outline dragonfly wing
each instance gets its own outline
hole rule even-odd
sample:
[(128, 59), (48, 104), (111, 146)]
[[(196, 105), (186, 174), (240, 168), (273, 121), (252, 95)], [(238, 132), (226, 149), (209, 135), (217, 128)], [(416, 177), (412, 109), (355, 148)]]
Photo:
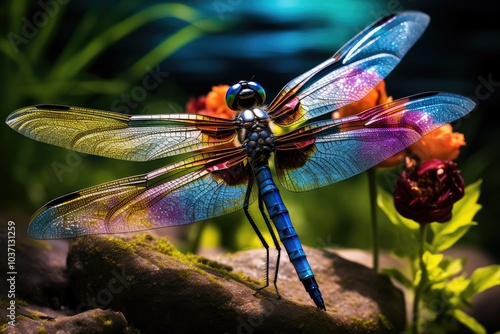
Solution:
[(231, 120), (192, 114), (143, 115), (134, 116), (86, 108), (51, 105), (37, 105), (16, 110), (8, 117), (6, 122), (11, 128), (32, 139), (84, 153), (125, 160), (138, 161), (146, 161), (228, 143), (234, 139), (236, 126)]
[[(245, 162), (246, 156), (237, 148), (221, 156), (217, 154), (202, 154), (176, 164), (170, 165), (147, 174), (127, 178), (92, 187), (60, 197), (48, 203), (37, 211), (33, 217), (28, 228), (28, 235), (40, 239), (66, 238), (94, 234), (130, 232), (169, 226), (183, 225), (233, 212), (241, 208), (244, 202), (249, 176)], [(256, 199), (254, 194), (250, 200)]]
[(338, 119), (315, 122), (277, 138), (275, 161), (278, 178), (286, 189), (294, 191), (304, 191), (314, 189), (346, 179), (370, 168), (401, 151), (424, 136), (424, 135), (442, 125), (453, 121), (469, 113), (476, 105), (469, 99), (458, 95), (445, 93), (422, 93), (372, 108), (354, 116)]
[(329, 59), (307, 72), (289, 82), (281, 91), (268, 107), (270, 115), (275, 123), (288, 126), (301, 124), (310, 119), (332, 111), (361, 99), (392, 71), (407, 52), (419, 38), (429, 23), (429, 17), (425, 14), (418, 12), (408, 11), (386, 16), (366, 28), (347, 43)]

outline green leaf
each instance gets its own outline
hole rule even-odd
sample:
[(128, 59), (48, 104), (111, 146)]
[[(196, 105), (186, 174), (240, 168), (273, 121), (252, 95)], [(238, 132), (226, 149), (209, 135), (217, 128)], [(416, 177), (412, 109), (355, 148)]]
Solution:
[[(437, 224), (432, 224), (430, 229), (434, 231), (433, 232), (437, 230), (431, 243), (433, 248), (434, 252), (441, 252), (448, 249), (452, 246), (466, 234), (469, 230), (471, 226), (478, 225), (474, 222), (470, 222), (463, 226), (446, 226), (447, 231), (443, 232), (439, 231), (440, 226)], [(448, 224), (447, 222), (443, 224)]]
[(395, 268), (384, 268), (386, 269), (382, 269), (381, 273), (384, 274), (389, 275), (387, 276), (391, 277), (400, 283), (407, 288), (411, 289), (413, 285), (411, 281), (399, 270)]
[(47, 19), (47, 23), (43, 25), (43, 29), (39, 29), (37, 34), (29, 44), (27, 49), (30, 58), (38, 60), (50, 43), (51, 39), (53, 39), (55, 35), (53, 32), (60, 28), (60, 23), (64, 17), (64, 12), (68, 6), (65, 4), (58, 4), (56, 3), (54, 4), (57, 8), (56, 13), (50, 14), (45, 9), (45, 14), (49, 14)]
[(387, 216), (393, 227), (396, 234), (397, 242), (394, 251), (395, 255), (402, 258), (408, 257), (411, 258), (416, 258), (418, 251), (418, 246), (419, 224), (409, 219), (402, 217), (395, 208), (392, 195), (379, 187), (377, 191), (377, 203), (380, 208)]
[(457, 309), (453, 310), (453, 316), (460, 322), (466, 326), (470, 329), (475, 333), (480, 334), (485, 334), (487, 333), (485, 329), (478, 321), (461, 310), (460, 309)]
[(393, 223), (394, 225), (398, 225), (399, 221), (398, 216), (399, 215), (397, 212), (393, 203), (393, 197), (381, 187), (377, 187), (377, 203), (381, 210), (386, 214), (392, 224)]
[(443, 271), (445, 275), (445, 278), (450, 278), (462, 271), (465, 260), (461, 258), (446, 258), (441, 262), (440, 266)]
[(207, 33), (213, 33), (221, 30), (223, 26), (213, 19), (205, 19), (203, 20), (195, 21), (190, 25), (181, 29), (173, 34), (167, 39), (155, 47), (134, 64), (131, 66), (130, 71), (132, 78), (137, 79), (141, 77), (147, 72), (147, 68), (152, 64), (156, 64), (169, 57), (185, 45), (203, 36)]
[(92, 29), (96, 24), (99, 20), (99, 16), (97, 11), (91, 9), (82, 14), (82, 18), (81, 18), (72, 34), (71, 38), (65, 43), (62, 50), (59, 54), (59, 56), (56, 62), (53, 62), (53, 66), (57, 67), (60, 63), (65, 61), (65, 60), (78, 52), (82, 48), (82, 44), (87, 42), (88, 36)]
[(433, 232), (433, 239), (431, 243), (435, 252), (441, 252), (451, 247), (468, 231), (471, 226), (477, 225), (478, 224), (472, 221), (476, 213), (481, 209), (481, 205), (477, 203), (480, 193), (480, 188), (482, 181), (482, 179), (466, 187), (464, 197), (453, 205), (452, 218), (449, 222), (438, 224), (431, 224), (431, 229)]
[[(14, 1), (10, 2), (10, 5), (8, 11), (8, 15), (12, 18), (20, 18), (26, 15), (28, 15), (29, 8), (28, 3), (30, 2), (23, 0), (19, 1)], [(12, 31), (20, 31), (22, 22), (22, 20), (9, 20), (9, 30)]]
[(468, 290), (470, 284), (470, 280), (464, 276), (458, 276), (446, 282), (444, 286), (444, 291), (441, 292), (442, 295), (446, 297), (448, 303), (452, 305), (453, 308), (461, 308), (464, 306), (471, 307), (471, 303), (469, 301), (465, 300), (463, 296), (464, 292)]
[(431, 271), (438, 268), (444, 256), (443, 254), (433, 254), (429, 251), (425, 251), (423, 255), (423, 262), (425, 263), (427, 271)]
[[(482, 183), (481, 179), (469, 185), (465, 188), (464, 197), (460, 200), (454, 204), (453, 213), (454, 214), (459, 212), (465, 216), (467, 220), (472, 220), (476, 212), (472, 213), (466, 213), (468, 212), (461, 207), (466, 207), (470, 205), (470, 203), (477, 203), (480, 195), (480, 188)], [(481, 205), (478, 206), (481, 207)]]
[(500, 285), (500, 265), (490, 265), (492, 266), (482, 267), (475, 270), (470, 277), (471, 283), (469, 286), (471, 288), (468, 292), (471, 296), (481, 292), (495, 286)]
[(426, 279), (428, 284), (434, 284), (442, 282), (447, 280), (455, 275), (461, 271), (463, 267), (463, 259), (454, 259), (444, 258), (444, 255), (440, 253), (438, 254), (434, 254), (428, 251), (426, 251), (423, 256), (423, 261), (425, 265), (426, 275)]
[(119, 41), (139, 28), (153, 21), (164, 18), (175, 18), (190, 23), (197, 20), (201, 17), (201, 13), (187, 6), (180, 3), (164, 3), (150, 6), (124, 19), (101, 33), (82, 47), (80, 51), (57, 66), (50, 74), (49, 79), (60, 78), (72, 78), (88, 65), (100, 54), (111, 45)]
[(379, 206), (386, 214), (390, 220), (394, 225), (400, 225), (409, 230), (419, 230), (419, 224), (413, 220), (402, 217), (397, 211), (394, 205), (393, 196), (384, 190), (380, 187), (378, 187), (377, 194), (378, 194), (377, 199), (377, 203)]

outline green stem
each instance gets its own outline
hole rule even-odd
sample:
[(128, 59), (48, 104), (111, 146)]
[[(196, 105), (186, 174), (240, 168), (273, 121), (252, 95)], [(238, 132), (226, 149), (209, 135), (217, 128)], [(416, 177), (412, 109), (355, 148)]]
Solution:
[(420, 280), (418, 285), (415, 290), (415, 294), (413, 304), (413, 315), (411, 329), (411, 334), (417, 334), (418, 332), (419, 310), (419, 306), (423, 290), (426, 283), (427, 274), (425, 264), (423, 260), (424, 249), (425, 245), (426, 233), (426, 228), (427, 224), (420, 224), (419, 245), (419, 258), (418, 260), (421, 273)]
[(373, 251), (372, 249), (373, 263), (373, 270), (378, 273), (379, 263), (379, 256), (378, 233), (378, 226), (376, 204), (377, 199), (376, 178), (376, 168), (374, 167), (369, 169), (368, 170), (369, 189), (370, 199), (370, 209), (372, 229), (372, 243)]

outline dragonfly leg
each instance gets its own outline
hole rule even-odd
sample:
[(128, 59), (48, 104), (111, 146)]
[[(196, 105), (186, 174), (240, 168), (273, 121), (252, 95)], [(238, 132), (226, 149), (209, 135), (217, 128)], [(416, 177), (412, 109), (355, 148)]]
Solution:
[[(277, 294), (277, 298), (280, 299), (281, 298), (277, 285), (277, 283), (279, 268), (281, 253), (281, 248), (275, 233), (265, 212), (262, 198), (260, 192), (259, 193), (258, 200), (259, 204), (259, 208), (261, 212), (261, 214), (264, 220), (272, 238), (274, 245), (277, 251), (277, 256), (274, 276), (273, 283), (274, 286)], [(269, 272), (269, 261), (267, 267), (267, 272)]]
[[(252, 187), (254, 182), (253, 177), (253, 173), (254, 172), (250, 171), (250, 176), (243, 206), (243, 210), (247, 219), (254, 230), (257, 236), (266, 250), (266, 282), (264, 286), (258, 289), (254, 294), (255, 295), (260, 291), (265, 288), (269, 286), (269, 246), (252, 217), (251, 216), (248, 210), (250, 197), (252, 191)], [(260, 194), (259, 196), (259, 202), (260, 200)]]

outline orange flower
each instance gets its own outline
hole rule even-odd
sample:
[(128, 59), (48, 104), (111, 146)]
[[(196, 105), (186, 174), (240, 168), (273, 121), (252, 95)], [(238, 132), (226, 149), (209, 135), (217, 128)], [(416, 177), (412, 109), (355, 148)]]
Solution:
[[(460, 152), (460, 147), (466, 145), (463, 134), (457, 132), (453, 132), (451, 124), (446, 124), (441, 127), (434, 130), (429, 133), (420, 140), (412, 145), (408, 148), (400, 152), (380, 163), (377, 167), (391, 167), (400, 163), (406, 156), (413, 155), (417, 155), (422, 162), (433, 159), (448, 160), (453, 160), (457, 158)], [(385, 88), (385, 82), (381, 81), (373, 90), (360, 100), (356, 102), (339, 109), (332, 114), (332, 118), (337, 118), (355, 115), (372, 107), (392, 101), (392, 97), (388, 97)]]
[(202, 114), (206, 112), (206, 96), (201, 96), (197, 98), (194, 97), (190, 98), (186, 105), (186, 109), (187, 113), (191, 113), (198, 114), (198, 113)]
[(453, 132), (453, 127), (449, 124), (445, 124), (429, 133), (420, 140), (409, 147), (411, 153), (419, 157), (422, 162), (433, 159), (448, 160), (453, 160), (457, 158), (460, 152), (460, 147), (466, 145), (463, 133)]
[(216, 86), (213, 86), (211, 91), (205, 96), (201, 96), (197, 98), (191, 98), (188, 102), (186, 106), (186, 111), (189, 113), (195, 113), (210, 116), (218, 117), (222, 118), (233, 119), (235, 115), (235, 111), (232, 110), (227, 107), (225, 99), (225, 95), (229, 87), (228, 85), (220, 85)]
[(423, 162), (434, 159), (454, 161), (459, 155), (460, 151), (460, 147), (466, 145), (463, 133), (453, 132), (451, 124), (445, 124), (429, 133), (403, 151), (402, 151), (387, 159), (378, 165), (378, 167), (391, 167), (400, 163), (407, 156), (416, 156)]

